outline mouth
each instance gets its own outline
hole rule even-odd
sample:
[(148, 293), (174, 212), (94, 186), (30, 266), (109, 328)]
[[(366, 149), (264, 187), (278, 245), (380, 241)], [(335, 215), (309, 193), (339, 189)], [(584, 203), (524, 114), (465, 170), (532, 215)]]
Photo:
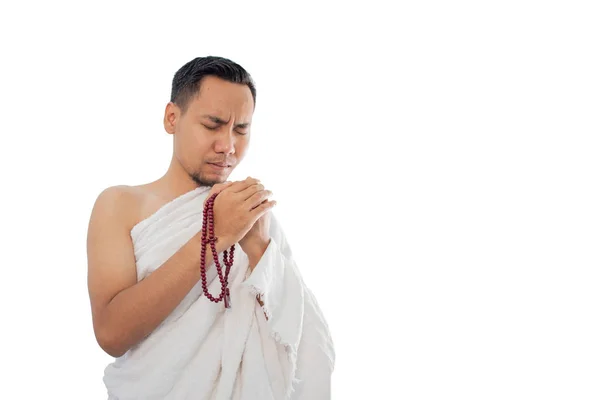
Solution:
[(231, 167), (231, 165), (226, 163), (211, 163), (209, 162), (208, 164), (216, 168), (222, 169), (226, 169)]

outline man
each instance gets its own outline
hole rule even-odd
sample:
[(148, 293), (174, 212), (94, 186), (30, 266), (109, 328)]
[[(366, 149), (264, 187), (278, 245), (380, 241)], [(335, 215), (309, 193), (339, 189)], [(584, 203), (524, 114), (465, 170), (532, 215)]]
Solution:
[[(153, 182), (137, 186), (113, 186), (102, 191), (94, 203), (88, 230), (88, 284), (95, 336), (101, 348), (117, 359), (105, 368), (104, 382), (110, 399), (126, 400), (141, 399), (262, 399), (328, 399), (335, 355), (328, 327), (313, 295), (303, 282), (282, 229), (272, 212), (275, 203), (270, 192), (255, 178), (234, 182), (226, 181), (231, 172), (244, 158), (250, 139), (251, 122), (256, 100), (256, 91), (250, 75), (238, 64), (221, 57), (203, 57), (187, 62), (173, 77), (171, 99), (164, 113), (164, 128), (173, 138), (173, 156), (166, 174)], [(211, 302), (203, 293), (200, 264), (202, 245), (203, 210), (207, 199), (216, 193), (214, 219), (215, 250), (223, 268), (222, 253), (234, 246), (234, 260), (229, 281), (231, 308), (226, 308), (223, 302)], [(207, 291), (217, 298), (221, 289), (211, 248), (206, 244)]]

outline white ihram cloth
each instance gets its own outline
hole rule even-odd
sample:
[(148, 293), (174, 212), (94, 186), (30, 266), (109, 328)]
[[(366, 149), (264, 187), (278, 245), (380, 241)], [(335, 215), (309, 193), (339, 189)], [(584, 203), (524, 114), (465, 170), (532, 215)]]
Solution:
[[(306, 286), (292, 257), (292, 253), (277, 219), (271, 213), (270, 244), (253, 271), (249, 272), (247, 257), (237, 243), (230, 275), (231, 309), (224, 309), (224, 302), (214, 303), (204, 297), (200, 280), (176, 308), (149, 336), (106, 367), (103, 380), (110, 400), (142, 400), (230, 399), (234, 400), (331, 399), (331, 379), (335, 358), (334, 348), (327, 324), (313, 294)], [(201, 186), (176, 198), (133, 227), (131, 234), (135, 252), (138, 281), (142, 280), (168, 260), (173, 254), (202, 229), (203, 204), (211, 187)], [(207, 272), (209, 293), (219, 295), (221, 288), (213, 265)], [(264, 308), (256, 300), (256, 294), (261, 294)]]

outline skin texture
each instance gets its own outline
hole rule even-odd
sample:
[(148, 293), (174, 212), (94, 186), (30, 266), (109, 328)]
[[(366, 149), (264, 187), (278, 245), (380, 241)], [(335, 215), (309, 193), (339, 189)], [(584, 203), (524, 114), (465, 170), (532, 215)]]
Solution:
[[(95, 335), (100, 346), (110, 355), (119, 357), (150, 334), (173, 310), (200, 279), (201, 231), (168, 260), (150, 275), (138, 283), (133, 245), (130, 233), (134, 225), (151, 215), (169, 201), (201, 185), (212, 186), (210, 193), (219, 193), (214, 205), (215, 223), (215, 234), (219, 239), (216, 250), (220, 253), (237, 242), (248, 256), (250, 270), (258, 263), (269, 243), (269, 212), (276, 203), (268, 198), (273, 194), (256, 179), (249, 177), (243, 181), (233, 182), (227, 181), (230, 174), (243, 159), (248, 148), (254, 104), (250, 90), (246, 85), (232, 83), (213, 76), (202, 79), (200, 91), (184, 112), (175, 104), (170, 102), (166, 105), (163, 122), (166, 132), (173, 136), (173, 154), (167, 172), (155, 181), (137, 186), (113, 186), (102, 191), (96, 200), (90, 218), (87, 241), (88, 269), (88, 287)], [(210, 247), (206, 255), (211, 267), (213, 262)], [(211, 163), (225, 163), (227, 168), (215, 168)]]

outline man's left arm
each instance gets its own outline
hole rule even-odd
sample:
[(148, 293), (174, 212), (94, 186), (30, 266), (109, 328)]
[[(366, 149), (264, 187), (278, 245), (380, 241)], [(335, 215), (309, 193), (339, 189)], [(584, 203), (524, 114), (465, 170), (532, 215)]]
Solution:
[[(269, 237), (269, 240), (262, 244), (257, 244), (253, 246), (248, 247), (244, 249), (249, 261), (248, 267), (251, 272), (253, 271), (263, 256), (270, 243), (271, 239)], [(261, 307), (264, 307), (264, 302), (263, 302), (260, 294), (256, 294), (256, 298)], [(265, 311), (265, 316), (268, 321), (268, 318)]]
[(323, 400), (331, 398), (331, 377), (335, 361), (335, 353), (328, 325), (314, 295), (305, 284), (295, 262), (287, 239), (277, 219), (272, 214), (271, 227), (269, 231), (269, 242), (263, 247), (258, 247), (248, 255), (252, 273), (245, 282), (257, 289), (257, 298), (267, 317), (271, 316), (269, 324), (273, 330), (282, 334), (283, 343), (292, 345), (297, 357), (293, 400)]

